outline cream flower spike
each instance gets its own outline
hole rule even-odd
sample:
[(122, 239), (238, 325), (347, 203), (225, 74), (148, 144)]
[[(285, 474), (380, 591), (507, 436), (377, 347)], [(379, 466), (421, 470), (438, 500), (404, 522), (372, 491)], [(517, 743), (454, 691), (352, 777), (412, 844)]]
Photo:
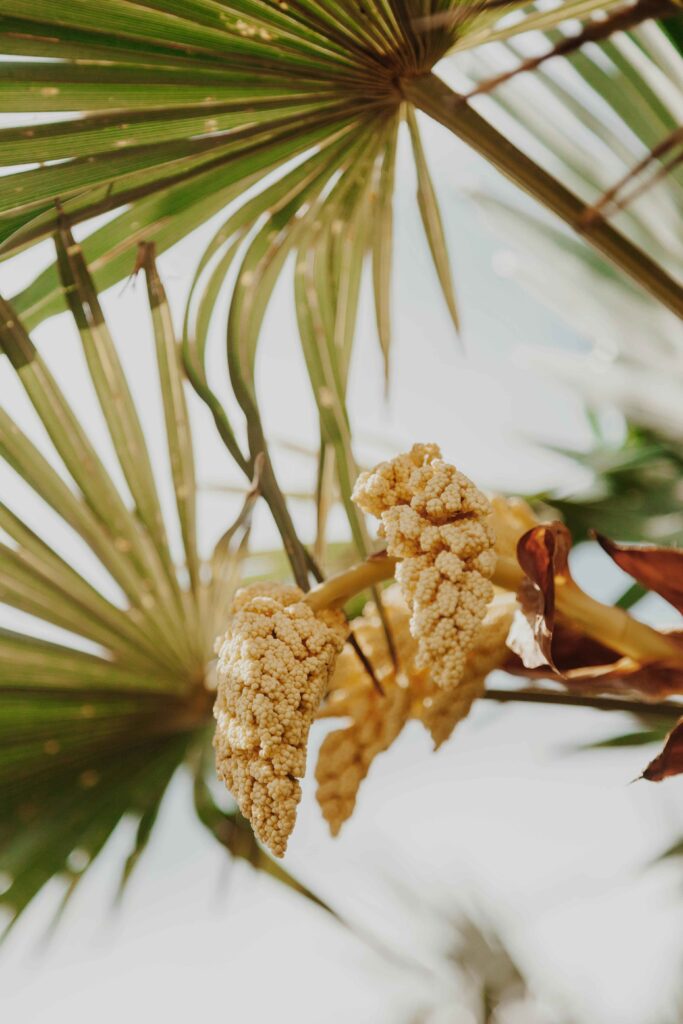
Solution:
[(449, 739), (456, 726), (468, 716), (473, 704), (484, 692), (486, 679), (489, 673), (503, 665), (510, 652), (506, 646), (506, 640), (518, 605), (514, 594), (501, 590), (496, 592), (478, 632), (475, 644), (469, 653), (463, 674), (457, 687), (446, 690), (434, 688), (424, 696), (417, 715), (431, 734), (436, 750)]
[(296, 819), (296, 811), (301, 795), (300, 779), (305, 775), (308, 735), (349, 629), (342, 611), (330, 610), (312, 611), (299, 588), (275, 583), (257, 583), (236, 592), (227, 634), (218, 644), (217, 693), (214, 710), (217, 725), (214, 740), (217, 772), (250, 822), (257, 837), (277, 856), (283, 856)]
[[(388, 749), (397, 738), (409, 717), (411, 706), (411, 692), (393, 677), (382, 682), (386, 694), (381, 697), (361, 668), (348, 678), (348, 688), (338, 694), (324, 714), (328, 716), (348, 716), (351, 720), (350, 725), (327, 734), (321, 745), (315, 773), (318, 786), (316, 795), (324, 818), (328, 822), (331, 834), (335, 837), (354, 809), (359, 789), (377, 755)], [(340, 660), (358, 661), (354, 651), (348, 649), (340, 655)]]
[(433, 683), (444, 689), (457, 685), (464, 672), (467, 655), (474, 643), (494, 591), (489, 579), (495, 567), (494, 532), (489, 520), (491, 509), (488, 499), (467, 477), (441, 458), (438, 445), (415, 444), (412, 450), (359, 475), (352, 498), (362, 510), (381, 520), (380, 535), (386, 538), (388, 555), (398, 559), (396, 578), (411, 611), (411, 632), (418, 642), (418, 667), (429, 667)]

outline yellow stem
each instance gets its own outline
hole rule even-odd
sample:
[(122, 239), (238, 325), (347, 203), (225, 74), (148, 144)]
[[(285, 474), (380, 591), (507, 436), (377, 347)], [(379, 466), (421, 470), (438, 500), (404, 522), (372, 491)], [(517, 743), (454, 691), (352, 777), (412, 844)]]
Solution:
[(556, 605), (559, 613), (589, 636), (614, 650), (643, 664), (656, 662), (683, 665), (683, 646), (672, 638), (633, 618), (622, 608), (602, 604), (585, 593), (571, 580), (559, 577), (556, 581)]
[[(673, 639), (634, 619), (623, 609), (603, 604), (582, 591), (573, 580), (558, 576), (556, 580), (555, 602), (558, 614), (590, 637), (601, 642), (619, 654), (630, 657), (641, 663), (663, 662), (669, 664), (683, 665), (683, 646)], [(342, 605), (356, 594), (394, 576), (396, 559), (385, 554), (374, 556), (330, 578), (310, 591), (304, 599), (315, 610)], [(491, 581), (499, 587), (516, 592), (524, 577), (521, 567), (512, 558), (500, 556)]]
[(384, 554), (368, 558), (369, 559), (331, 577), (308, 592), (304, 599), (314, 610), (342, 605), (356, 594), (392, 577), (393, 577), (397, 559)]
[[(623, 609), (603, 604), (584, 592), (571, 578), (558, 576), (555, 580), (555, 603), (558, 614), (577, 627), (585, 634), (621, 654), (632, 658), (641, 663), (664, 662), (683, 665), (683, 646), (674, 640), (649, 626), (634, 619)], [(516, 592), (524, 578), (523, 570), (514, 560), (500, 556), (491, 581), (496, 585)]]

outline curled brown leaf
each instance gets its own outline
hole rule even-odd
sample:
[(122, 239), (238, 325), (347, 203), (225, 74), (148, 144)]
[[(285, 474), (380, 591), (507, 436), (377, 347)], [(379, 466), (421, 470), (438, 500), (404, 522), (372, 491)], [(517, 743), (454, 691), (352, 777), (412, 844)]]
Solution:
[(598, 533), (594, 533), (595, 538), (603, 549), (615, 562), (622, 569), (649, 590), (654, 591), (675, 607), (679, 612), (683, 613), (683, 550), (676, 548), (647, 545), (637, 545), (619, 544)]
[(651, 781), (661, 781), (666, 778), (683, 773), (683, 717), (668, 735), (663, 749), (659, 755), (648, 765), (643, 773), (642, 778)]
[(571, 536), (568, 529), (558, 521), (535, 526), (520, 538), (517, 547), (517, 559), (526, 576), (518, 592), (521, 613), (516, 618), (507, 640), (509, 648), (519, 657), (526, 668), (533, 669), (546, 665), (557, 671), (553, 655), (553, 636), (555, 625), (555, 581), (559, 578), (569, 579), (568, 554), (571, 547)]
[(512, 674), (524, 676), (528, 678), (546, 679), (560, 683), (567, 690), (582, 696), (599, 695), (629, 697), (641, 700), (645, 703), (656, 702), (668, 697), (683, 694), (683, 671), (679, 668), (658, 664), (642, 665), (630, 658), (617, 656), (615, 652), (611, 652), (613, 660), (606, 663), (584, 663), (555, 672), (551, 667), (531, 669), (524, 667), (519, 659), (511, 658), (503, 668)]
[[(594, 635), (589, 636), (565, 617), (556, 622), (556, 592), (559, 585), (569, 593), (574, 586), (568, 566), (571, 536), (566, 527), (558, 521), (535, 526), (522, 536), (517, 547), (518, 561), (526, 576), (518, 594), (520, 608), (506, 642), (512, 653), (504, 668), (513, 674), (556, 681), (572, 693), (583, 696), (609, 695), (655, 702), (671, 696), (683, 694), (683, 668), (674, 662), (650, 661), (646, 664), (609, 647)], [(679, 609), (683, 609), (683, 550), (625, 545), (618, 545), (604, 537), (598, 537), (600, 543), (619, 565), (650, 589), (657, 591)], [(683, 630), (668, 630), (666, 635), (683, 644)]]

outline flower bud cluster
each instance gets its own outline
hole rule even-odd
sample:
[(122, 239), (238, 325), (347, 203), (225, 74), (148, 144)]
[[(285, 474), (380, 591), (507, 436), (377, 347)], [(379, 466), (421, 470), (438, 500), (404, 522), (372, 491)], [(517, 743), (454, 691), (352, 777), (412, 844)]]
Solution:
[(373, 668), (384, 693), (379, 692), (350, 645), (345, 647), (337, 662), (328, 697), (318, 715), (322, 718), (349, 718), (349, 724), (328, 734), (321, 745), (315, 774), (318, 783), (317, 800), (334, 836), (354, 810), (359, 789), (376, 756), (389, 748), (410, 718), (418, 719), (430, 732), (437, 748), (449, 737), (457, 724), (468, 715), (474, 701), (482, 694), (487, 673), (503, 664), (508, 653), (505, 644), (516, 606), (514, 595), (501, 591), (496, 592), (467, 660), (462, 678), (457, 687), (444, 690), (433, 683), (429, 671), (418, 666), (418, 645), (409, 628), (410, 613), (397, 585), (382, 593), (382, 603), (397, 653), (397, 668), (393, 663), (386, 641), (383, 625), (374, 605), (369, 602), (361, 616), (352, 622), (354, 635)]
[(474, 647), (470, 650), (462, 677), (457, 687), (444, 690), (435, 687), (423, 697), (419, 716), (430, 733), (437, 749), (450, 737), (456, 725), (468, 715), (474, 702), (484, 691), (486, 677), (492, 671), (502, 666), (509, 653), (505, 643), (512, 623), (517, 605), (515, 595), (505, 591), (498, 591), (487, 609), (486, 615), (478, 632)]
[(362, 615), (353, 621), (353, 635), (373, 669), (380, 691), (351, 646), (347, 645), (338, 660), (328, 699), (321, 710), (320, 717), (344, 717), (351, 720), (347, 726), (329, 733), (321, 745), (316, 770), (317, 800), (334, 836), (354, 810), (359, 788), (376, 756), (389, 748), (401, 732), (412, 711), (414, 690), (404, 657), (410, 647), (410, 665), (414, 663), (415, 643), (408, 630), (408, 613), (396, 587), (383, 594), (383, 605), (398, 655), (398, 671), (393, 661), (382, 622), (374, 604), (368, 602)]
[(352, 498), (360, 508), (381, 520), (380, 535), (386, 538), (388, 554), (400, 560), (395, 574), (411, 612), (410, 630), (418, 642), (418, 667), (430, 669), (432, 682), (445, 689), (457, 685), (463, 674), (468, 652), (472, 647), (493, 595), (493, 588), (489, 579), (495, 567), (494, 534), (488, 518), (492, 509), (486, 497), (468, 478), (442, 459), (438, 446), (415, 444), (412, 450), (359, 475)]
[(300, 588), (275, 583), (257, 583), (236, 592), (227, 634), (217, 643), (217, 692), (214, 710), (216, 725), (214, 744), (217, 770), (260, 840), (278, 856), (283, 856), (295, 823), (296, 811), (301, 795), (300, 779), (305, 775), (308, 733), (328, 686), (334, 664), (348, 634), (346, 619), (341, 611), (325, 610), (315, 613), (304, 601)]

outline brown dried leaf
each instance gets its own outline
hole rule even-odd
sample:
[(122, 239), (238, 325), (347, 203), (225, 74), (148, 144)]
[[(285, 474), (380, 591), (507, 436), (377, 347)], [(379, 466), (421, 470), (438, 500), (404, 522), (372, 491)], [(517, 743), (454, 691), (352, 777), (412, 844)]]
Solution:
[[(569, 579), (568, 558), (571, 542), (569, 531), (559, 521), (534, 527), (520, 539), (517, 551), (519, 563), (527, 576), (518, 594), (521, 607), (508, 637), (507, 645), (514, 653), (504, 668), (514, 674), (557, 681), (572, 692), (583, 695), (631, 696), (646, 701), (655, 701), (683, 693), (683, 669), (662, 664), (643, 665), (588, 637), (565, 622), (555, 623), (555, 583), (557, 579)], [(600, 543), (619, 565), (650, 589), (654, 589), (678, 608), (683, 607), (683, 550), (619, 545), (599, 536)], [(683, 639), (683, 630), (670, 630), (668, 635)]]
[(595, 538), (601, 546), (617, 565), (648, 589), (656, 592), (676, 608), (679, 612), (683, 613), (683, 550), (652, 545), (633, 545), (619, 544), (600, 534), (594, 533)]
[(642, 778), (651, 781), (661, 781), (666, 778), (683, 773), (683, 717), (668, 736), (662, 751), (647, 767), (643, 773)]
[(518, 598), (523, 614), (517, 615), (507, 640), (508, 647), (518, 655), (526, 668), (535, 669), (543, 665), (556, 669), (552, 651), (555, 620), (555, 577), (569, 578), (568, 555), (571, 545), (571, 536), (567, 528), (558, 521), (535, 526), (521, 537), (517, 546), (517, 559), (526, 576), (518, 592)]
[(646, 701), (656, 702), (671, 696), (683, 694), (683, 669), (660, 664), (641, 665), (629, 658), (621, 658), (610, 666), (603, 666), (580, 668), (566, 674), (564, 682), (570, 689), (580, 686), (588, 692), (629, 696)]
[[(656, 701), (670, 696), (683, 694), (683, 668), (661, 664), (643, 665), (633, 659), (625, 657), (574, 629), (563, 621), (554, 627), (552, 641), (552, 652), (554, 668), (546, 667), (527, 668), (518, 658), (512, 656), (503, 668), (512, 674), (557, 681), (573, 692), (582, 695), (609, 695), (630, 696), (649, 701)], [(667, 635), (683, 641), (683, 630), (667, 630)]]
[(582, 665), (559, 672), (548, 667), (528, 669), (517, 659), (510, 659), (502, 668), (509, 673), (529, 678), (546, 679), (558, 682), (568, 691), (583, 696), (603, 695), (629, 697), (647, 702), (656, 702), (671, 696), (683, 694), (683, 669), (657, 664), (643, 666), (627, 657), (618, 657), (609, 664)]
[(553, 664), (558, 672), (565, 675), (575, 669), (583, 669), (587, 666), (596, 669), (611, 665), (621, 658), (620, 654), (597, 640), (586, 635), (565, 620), (555, 623), (552, 640), (552, 648)]

